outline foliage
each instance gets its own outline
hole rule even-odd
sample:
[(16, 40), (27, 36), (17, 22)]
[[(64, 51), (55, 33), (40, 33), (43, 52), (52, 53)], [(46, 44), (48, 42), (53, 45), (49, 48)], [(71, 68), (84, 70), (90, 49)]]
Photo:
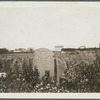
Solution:
[(8, 53), (9, 51), (9, 50), (5, 48), (1, 48), (0, 50), (0, 54)]
[(68, 67), (63, 74), (61, 78), (60, 76), (60, 82), (61, 86), (62, 86), (66, 89), (70, 91), (83, 92), (100, 92), (100, 80), (99, 82), (100, 76), (100, 56), (99, 52), (95, 51), (95, 61), (94, 59), (93, 63), (89, 64), (82, 60), (74, 61), (74, 63), (72, 62), (70, 62), (70, 65), (68, 61), (67, 66)]
[[(51, 93), (60, 92), (66, 92), (64, 93), (73, 92), (100, 92), (100, 57), (100, 53), (97, 51), (95, 51), (95, 57), (91, 59), (94, 60), (90, 63), (88, 63), (87, 59), (83, 59), (81, 55), (77, 55), (77, 58), (74, 54), (73, 60), (70, 56), (66, 63), (67, 63), (67, 68), (64, 72), (60, 78), (60, 82), (57, 84), (55, 83), (55, 79), (50, 77), (50, 73), (47, 69), (44, 74), (44, 75), (41, 80), (39, 76), (39, 71), (36, 66), (33, 71), (33, 59), (27, 58), (27, 57), (24, 59), (17, 58), (10, 61), (11, 60), (5, 59), (6, 60), (0, 59), (0, 72), (5, 72), (7, 73), (7, 77), (5, 78), (1, 77), (0, 80), (0, 92), (37, 92), (53, 92)], [(84, 56), (86, 56), (85, 53)]]

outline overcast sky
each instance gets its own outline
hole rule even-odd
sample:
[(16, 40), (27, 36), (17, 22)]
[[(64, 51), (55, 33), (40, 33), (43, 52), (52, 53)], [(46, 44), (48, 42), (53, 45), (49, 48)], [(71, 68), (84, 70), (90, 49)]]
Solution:
[(76, 48), (81, 46), (92, 47), (99, 47), (100, 37), (100, 3), (70, 3), (66, 2), (58, 3), (60, 2), (49, 3), (51, 2), (43, 3), (35, 3), (37, 2), (29, 3), (18, 3), (14, 2), (12, 3), (6, 3), (0, 4), (0, 48), (5, 47), (9, 49), (20, 48), (29, 48), (31, 47), (36, 49), (39, 48), (45, 48), (54, 49), (55, 45), (64, 45), (64, 47), (69, 48), (74, 47)]

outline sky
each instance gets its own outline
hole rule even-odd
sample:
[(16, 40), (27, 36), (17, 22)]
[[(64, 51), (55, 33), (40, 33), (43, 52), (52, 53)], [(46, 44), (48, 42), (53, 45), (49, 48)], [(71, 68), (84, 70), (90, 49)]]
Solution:
[(99, 47), (100, 39), (100, 3), (92, 3), (86, 2), (88, 3), (76, 2), (50, 2), (2, 2), (0, 5), (0, 48), (6, 48), (10, 49), (21, 48), (32, 48), (36, 49), (41, 48), (47, 48), (52, 50), (55, 46), (62, 45), (66, 48), (79, 48), (80, 46), (93, 47)]

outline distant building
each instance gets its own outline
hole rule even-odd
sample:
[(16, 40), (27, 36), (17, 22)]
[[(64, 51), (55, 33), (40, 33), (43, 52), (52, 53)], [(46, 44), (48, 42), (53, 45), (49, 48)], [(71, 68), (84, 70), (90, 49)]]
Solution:
[(80, 46), (79, 49), (85, 49), (87, 47), (83, 46)]
[(23, 53), (28, 52), (34, 52), (34, 48), (26, 48), (28, 49), (24, 48), (19, 48), (12, 51), (15, 52), (25, 52)]
[(55, 50), (57, 51), (61, 51), (64, 46), (62, 45), (58, 45), (60, 46), (55, 46)]
[(26, 49), (24, 48), (17, 48), (19, 49), (15, 49), (14, 52), (26, 52)]
[(15, 48), (14, 52), (22, 52), (20, 50), (16, 49)]

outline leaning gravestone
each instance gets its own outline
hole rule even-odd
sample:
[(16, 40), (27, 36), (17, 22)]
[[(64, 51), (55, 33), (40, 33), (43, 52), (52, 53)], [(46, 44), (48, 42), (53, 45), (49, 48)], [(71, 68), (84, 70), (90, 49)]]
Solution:
[(65, 60), (64, 61), (63, 56), (60, 52), (56, 52), (54, 53), (55, 63), (55, 73), (56, 81), (59, 82), (59, 77), (63, 75), (65, 69), (67, 69), (67, 66)]
[(35, 50), (33, 60), (33, 71), (35, 67), (38, 68), (38, 69), (40, 73), (40, 78), (45, 74), (45, 70), (49, 70), (50, 72), (50, 76), (53, 77), (54, 75), (54, 60), (53, 55), (54, 55), (52, 51), (48, 49), (44, 48), (39, 48), (41, 49)]
[(66, 62), (65, 63), (64, 59), (62, 59), (56, 58), (57, 66), (57, 81), (59, 81), (59, 77), (63, 75), (65, 69), (67, 69)]

